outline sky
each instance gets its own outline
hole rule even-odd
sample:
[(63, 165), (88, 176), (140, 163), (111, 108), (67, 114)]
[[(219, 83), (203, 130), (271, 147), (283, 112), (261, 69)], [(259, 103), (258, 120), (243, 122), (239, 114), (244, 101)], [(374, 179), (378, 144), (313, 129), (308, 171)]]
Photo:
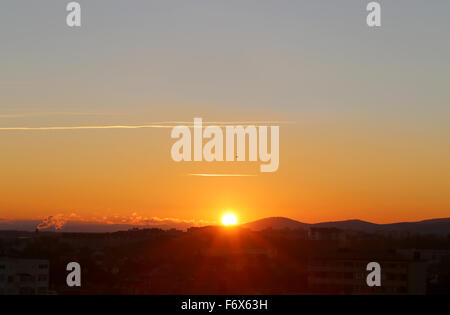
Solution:
[[(201, 224), (219, 222), (222, 214), (232, 211), (243, 222), (271, 216), (283, 216), (309, 223), (357, 218), (377, 223), (418, 220), (450, 216), (450, 43), (448, 39), (450, 2), (409, 0), (382, 1), (382, 27), (374, 29), (366, 26), (366, 1), (313, 1), (261, 0), (119, 1), (113, 0), (79, 1), (82, 8), (82, 28), (69, 28), (65, 23), (67, 1), (47, 0), (37, 1), (3, 0), (0, 5), (0, 219), (40, 219), (53, 216), (117, 223), (172, 219)], [(44, 130), (49, 127), (165, 125), (173, 126), (180, 122), (192, 122), (195, 116), (206, 122), (275, 121), (280, 124), (280, 166), (276, 173), (259, 173), (259, 163), (176, 163), (171, 158), (171, 128), (107, 129), (84, 129)], [(250, 174), (255, 176), (216, 177), (189, 176), (193, 174)], [(24, 127), (45, 129), (16, 130)]]

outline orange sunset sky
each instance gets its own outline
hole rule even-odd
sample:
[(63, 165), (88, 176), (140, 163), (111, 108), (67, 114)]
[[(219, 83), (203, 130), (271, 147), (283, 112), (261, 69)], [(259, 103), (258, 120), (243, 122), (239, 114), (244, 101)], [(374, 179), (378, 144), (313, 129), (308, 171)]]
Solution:
[[(422, 15), (418, 24), (406, 26), (401, 7), (387, 2), (386, 25), (374, 33), (364, 23), (364, 4), (325, 4), (284, 1), (213, 2), (195, 1), (189, 6), (141, 2), (132, 7), (118, 0), (105, 15), (103, 1), (83, 2), (87, 14), (81, 28), (73, 31), (64, 25), (57, 2), (28, 3), (25, 11), (10, 1), (7, 15), (2, 9), (0, 20), (10, 27), (0, 27), (0, 190), (0, 219), (38, 219), (59, 214), (82, 220), (117, 222), (126, 218), (133, 222), (153, 217), (192, 220), (197, 224), (218, 223), (225, 212), (232, 211), (243, 222), (271, 216), (283, 216), (309, 223), (357, 218), (377, 223), (418, 220), (450, 216), (450, 43), (440, 30), (449, 29), (448, 4), (440, 3), (443, 9), (429, 11), (419, 2), (412, 4)], [(280, 121), (280, 166), (276, 173), (259, 173), (260, 162), (210, 163), (205, 162), (177, 163), (171, 159), (171, 128), (50, 130), (46, 127), (129, 126), (163, 123), (171, 127), (181, 121), (191, 123), (196, 116), (205, 122)], [(197, 177), (195, 173), (255, 175), (230, 177)]]

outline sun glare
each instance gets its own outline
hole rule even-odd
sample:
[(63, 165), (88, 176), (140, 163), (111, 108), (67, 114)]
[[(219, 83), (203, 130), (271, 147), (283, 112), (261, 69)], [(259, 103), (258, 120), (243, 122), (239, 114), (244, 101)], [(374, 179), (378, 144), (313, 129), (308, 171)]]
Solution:
[(226, 226), (233, 225), (237, 224), (237, 218), (234, 214), (230, 213), (226, 213), (222, 218), (222, 223)]

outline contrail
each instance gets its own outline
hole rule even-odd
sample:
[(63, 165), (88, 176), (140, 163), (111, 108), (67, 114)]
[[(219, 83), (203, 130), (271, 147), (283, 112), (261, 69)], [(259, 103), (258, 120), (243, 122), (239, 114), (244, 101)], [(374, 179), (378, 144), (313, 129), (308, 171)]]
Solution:
[[(0, 127), (0, 131), (42, 131), (83, 130), (108, 129), (133, 129), (156, 128), (172, 128), (180, 126), (179, 124), (183, 124), (188, 127), (193, 128), (194, 126), (193, 122), (159, 122), (150, 124), (142, 125), (112, 125), (90, 126), (57, 126), (35, 127)], [(293, 122), (267, 121), (247, 121), (245, 122), (239, 121), (235, 122), (206, 122), (202, 125), (216, 125), (220, 126), (233, 124), (234, 125), (265, 125), (278, 124), (295, 123)]]
[[(244, 125), (271, 125), (278, 124), (276, 125), (283, 124), (295, 124), (295, 121), (220, 121), (222, 122), (216, 121), (202, 121), (202, 125), (235, 125), (239, 124)], [(175, 124), (180, 125), (178, 124), (189, 125), (194, 126), (194, 123), (191, 121), (173, 121), (169, 122), (155, 122), (155, 124)]]

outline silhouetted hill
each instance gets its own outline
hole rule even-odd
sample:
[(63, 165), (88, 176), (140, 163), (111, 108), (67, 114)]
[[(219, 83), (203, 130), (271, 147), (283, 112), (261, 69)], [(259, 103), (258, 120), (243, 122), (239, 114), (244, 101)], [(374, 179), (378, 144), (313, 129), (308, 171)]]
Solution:
[(435, 219), (427, 220), (416, 222), (405, 222), (389, 224), (383, 225), (383, 227), (389, 229), (389, 230), (404, 231), (427, 234), (445, 234), (450, 233), (450, 218), (442, 218), (440, 219)]
[(241, 226), (247, 228), (257, 231), (258, 230), (262, 230), (270, 228), (277, 229), (282, 229), (286, 228), (293, 229), (305, 229), (310, 225), (298, 221), (283, 217), (270, 217), (266, 218), (244, 224)]
[(350, 220), (318, 223), (314, 224), (303, 223), (292, 219), (281, 217), (270, 217), (250, 222), (242, 225), (242, 227), (248, 228), (254, 230), (261, 230), (270, 228), (275, 229), (282, 229), (286, 228), (293, 229), (306, 229), (312, 227), (325, 227), (330, 228), (332, 227), (344, 230), (350, 230), (370, 233), (381, 232), (405, 232), (427, 234), (450, 234), (450, 218), (433, 219), (416, 222), (404, 222), (388, 224), (377, 224), (360, 220)]
[(345, 230), (348, 230), (363, 231), (371, 233), (375, 232), (380, 229), (381, 225), (368, 222), (360, 220), (347, 220), (343, 221), (325, 222), (322, 223), (312, 224), (309, 226), (320, 227), (332, 227)]

